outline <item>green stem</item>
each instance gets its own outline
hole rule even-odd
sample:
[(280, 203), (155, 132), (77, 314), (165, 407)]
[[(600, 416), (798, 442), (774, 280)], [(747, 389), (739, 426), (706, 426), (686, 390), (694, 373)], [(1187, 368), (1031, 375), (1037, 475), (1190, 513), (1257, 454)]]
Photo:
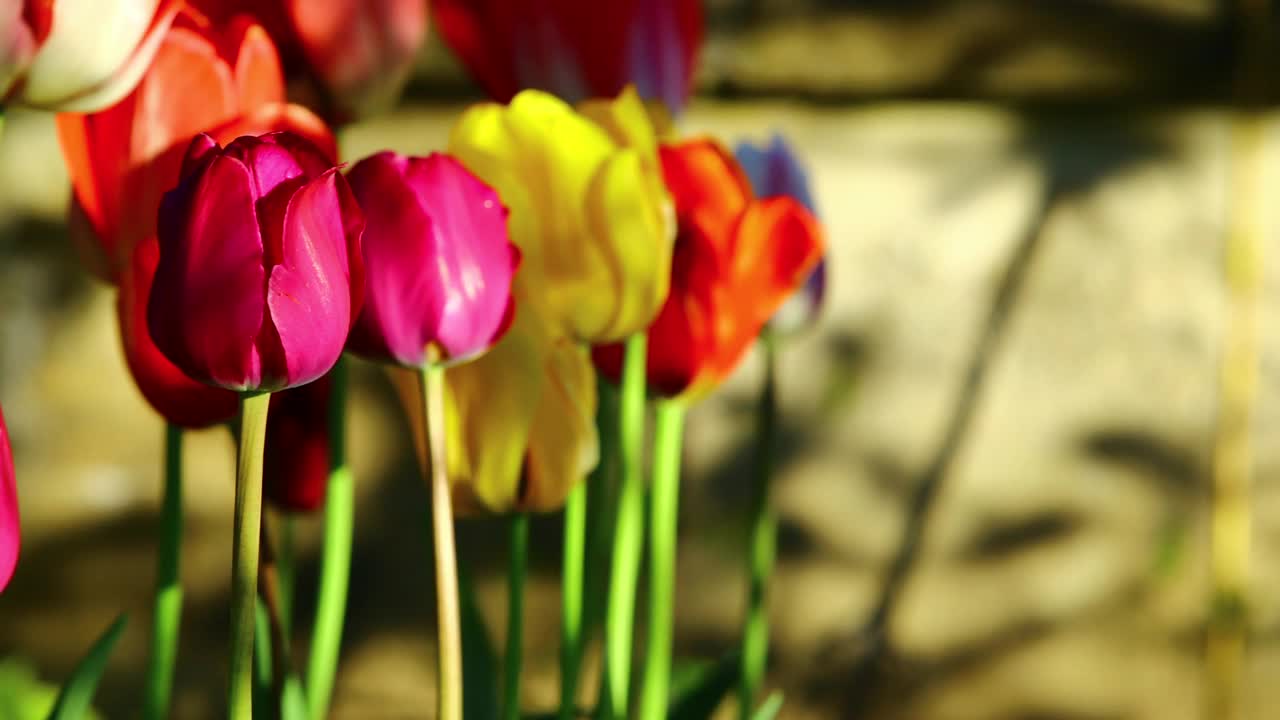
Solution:
[(748, 571), (749, 577), (746, 618), (743, 632), (739, 692), (739, 713), (741, 720), (750, 720), (754, 715), (756, 698), (765, 673), (769, 645), (768, 584), (773, 569), (776, 545), (776, 518), (769, 500), (776, 439), (776, 341), (768, 331), (761, 338), (766, 360), (766, 379), (757, 410), (756, 473), (751, 509), (748, 546)]
[(438, 660), (437, 720), (462, 720), (463, 698), (462, 659), (458, 580), (450, 489), (447, 475), (444, 418), (444, 369), (429, 363), (422, 368), (420, 376), (431, 474), (432, 516), (436, 568)]
[(329, 432), (329, 475), (327, 483), (323, 521), (324, 525), (319, 587), (306, 680), (307, 705), (310, 719), (321, 720), (327, 716), (340, 652), (347, 602), (354, 522), (354, 479), (347, 461), (346, 443), (347, 365), (345, 359), (340, 359), (332, 372), (332, 381), (328, 412)]
[(621, 718), (627, 715), (635, 600), (643, 542), (644, 492), (641, 457), (644, 435), (646, 335), (638, 334), (627, 340), (622, 373), (618, 444), (621, 473), (605, 631), (606, 694), (600, 701), (607, 704), (606, 717)]
[(587, 517), (587, 482), (579, 482), (570, 492), (565, 505), (562, 568), (561, 668), (561, 702), (559, 716), (560, 720), (570, 720), (576, 715), (576, 696), (583, 637), (583, 601), (585, 546)]
[(232, 580), (231, 587), (231, 647), (229, 677), (229, 715), (232, 720), (252, 718), (252, 667), (262, 503), (262, 471), (266, 423), (271, 393), (243, 394), (241, 402), (240, 440), (236, 486)]
[(673, 638), (673, 620), (680, 464), (685, 408), (679, 400), (661, 400), (656, 406), (652, 485), (650, 492), (650, 541), (649, 588), (646, 658), (640, 716), (644, 720), (660, 720), (666, 717), (670, 681)]
[(529, 518), (524, 512), (510, 517), (508, 581), (508, 613), (507, 640), (504, 670), (504, 686), (503, 717), (507, 720), (520, 720), (520, 680), (522, 669), (524, 596), (528, 554)]
[(168, 716), (179, 635), (183, 597), (180, 575), (180, 553), (183, 530), (182, 443), (183, 433), (181, 428), (167, 423), (165, 430), (164, 477), (161, 517), (161, 528), (157, 558), (157, 575), (152, 632), (152, 643), (147, 675), (143, 714), (145, 720), (159, 720)]

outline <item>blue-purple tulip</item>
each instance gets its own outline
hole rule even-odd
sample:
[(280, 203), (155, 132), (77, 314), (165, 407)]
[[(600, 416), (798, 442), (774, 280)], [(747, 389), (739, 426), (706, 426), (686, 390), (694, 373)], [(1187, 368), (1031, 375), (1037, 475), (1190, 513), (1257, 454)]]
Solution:
[[(767, 145), (759, 146), (746, 142), (740, 143), (735, 150), (736, 157), (749, 179), (757, 198), (789, 197), (799, 202), (816, 215), (817, 211), (810, 190), (807, 174), (791, 148), (781, 135), (775, 134)], [(781, 307), (770, 322), (770, 326), (785, 333), (803, 329), (815, 320), (824, 300), (826, 281), (826, 264), (824, 258), (810, 274), (803, 287)]]
[(354, 193), (363, 208), (367, 223), (362, 246), (367, 276), (365, 304), (353, 330), (349, 347), (367, 358), (418, 368), (431, 361), (458, 363), (477, 356), (494, 344), (509, 324), (512, 310), (511, 283), (520, 255), (507, 236), (507, 212), (496, 193), (450, 156), (435, 154), (422, 158), (382, 152), (358, 162), (347, 175)]
[(180, 369), (195, 380), (238, 391), (274, 391), (311, 382), (332, 368), (342, 351), (363, 297), (363, 264), (360, 244), (364, 218), (344, 178), (312, 144), (296, 135), (286, 132), (237, 138), (223, 150), (207, 135), (196, 136), (184, 161), (181, 184), (163, 197), (158, 226), (160, 257), (148, 309), (148, 323), (157, 347)]

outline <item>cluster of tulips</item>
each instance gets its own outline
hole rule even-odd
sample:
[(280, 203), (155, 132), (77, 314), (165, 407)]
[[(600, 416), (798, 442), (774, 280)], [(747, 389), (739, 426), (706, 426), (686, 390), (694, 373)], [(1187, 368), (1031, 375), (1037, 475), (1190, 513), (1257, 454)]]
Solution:
[[(680, 446), (685, 409), (718, 387), (760, 337), (771, 360), (775, 335), (809, 318), (823, 290), (822, 237), (798, 166), (781, 140), (731, 153), (713, 138), (681, 136), (678, 127), (703, 32), (698, 0), (436, 0), (431, 11), (443, 37), (492, 100), (462, 112), (443, 151), (415, 157), (386, 151), (344, 165), (332, 128), (385, 108), (396, 99), (424, 37), (427, 0), (4, 0), (0, 13), (0, 102), (52, 110), (74, 190), (68, 226), (89, 270), (117, 288), (119, 332), (128, 366), (141, 393), (167, 423), (166, 468), (150, 658), (141, 708), (146, 719), (168, 716), (181, 614), (182, 430), (228, 424), (239, 440), (232, 557), (229, 717), (325, 718), (340, 654), (353, 530), (354, 481), (345, 459), (345, 353), (384, 365), (400, 393), (430, 487), (438, 616), (438, 717), (461, 719), (464, 681), (453, 524), (456, 515), (503, 514), (511, 527), (511, 622), (501, 707), (504, 717), (519, 718), (520, 622), (528, 512), (564, 511), (562, 718), (575, 717), (585, 634), (583, 607), (588, 474), (613, 468), (612, 557), (604, 623), (605, 669), (597, 710), (601, 717), (665, 718), (671, 699), (672, 623)], [(305, 674), (280, 661), (262, 677), (253, 655), (289, 659), (273, 549), (264, 524), (263, 497), (286, 513), (324, 509), (321, 578)], [(755, 716), (767, 642), (763, 588), (772, 559), (772, 517), (763, 498), (755, 507), (747, 553), (752, 589), (741, 651), (741, 713)], [(13, 572), (20, 544), (13, 461), (0, 421), (0, 588)], [(53, 714), (72, 718), (85, 705), (117, 626), (70, 678)], [(639, 698), (629, 698), (637, 587), (647, 543), (649, 573), (644, 664)], [(651, 478), (645, 482), (646, 409), (654, 405)], [(763, 391), (762, 444), (768, 446), (772, 381)], [(756, 482), (765, 498), (767, 454)]]

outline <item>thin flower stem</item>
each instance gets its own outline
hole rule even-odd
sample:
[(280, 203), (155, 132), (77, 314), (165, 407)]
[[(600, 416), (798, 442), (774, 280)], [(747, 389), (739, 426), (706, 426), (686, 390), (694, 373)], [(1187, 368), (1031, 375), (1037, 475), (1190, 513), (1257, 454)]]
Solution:
[(560, 720), (570, 720), (576, 715), (576, 697), (583, 638), (583, 597), (586, 528), (587, 522), (587, 482), (580, 482), (569, 493), (564, 512), (564, 529), (562, 567), (561, 666), (561, 701), (559, 715)]
[(340, 359), (331, 372), (332, 381), (328, 412), (329, 432), (329, 469), (323, 519), (323, 541), (318, 596), (306, 680), (306, 696), (309, 718), (321, 720), (327, 716), (340, 652), (347, 602), (354, 524), (354, 479), (347, 461), (346, 445), (348, 373), (346, 359)]
[(645, 334), (638, 334), (627, 340), (623, 366), (618, 431), (618, 447), (621, 476), (614, 539), (605, 633), (606, 692), (600, 701), (607, 706), (603, 718), (621, 718), (627, 716), (633, 634), (635, 599), (643, 543), (644, 491), (641, 456), (644, 439), (644, 423), (647, 343)]
[(666, 717), (670, 684), (675, 586), (678, 504), (681, 449), (685, 412), (685, 407), (679, 400), (661, 400), (656, 405), (652, 484), (650, 492), (649, 575), (648, 621), (644, 681), (640, 710), (641, 720), (661, 720)]
[(182, 445), (183, 429), (168, 423), (165, 429), (164, 470), (160, 536), (157, 558), (157, 574), (152, 631), (152, 643), (147, 675), (143, 713), (145, 720), (160, 720), (168, 716), (181, 621), (183, 593), (180, 577), (180, 554), (183, 530)]
[(271, 393), (242, 395), (240, 432), (234, 522), (234, 537), (231, 594), (231, 647), (229, 677), (229, 716), (233, 720), (252, 719), (252, 687), (253, 649), (262, 501), (262, 473), (266, 423)]
[(743, 631), (739, 691), (739, 715), (742, 720), (750, 720), (754, 715), (756, 698), (765, 673), (769, 644), (768, 585), (774, 564), (776, 544), (776, 516), (770, 503), (770, 489), (776, 439), (776, 379), (776, 340), (767, 330), (760, 340), (766, 359), (766, 376), (757, 411), (756, 475), (749, 521), (747, 611)]
[(522, 671), (524, 594), (528, 554), (529, 516), (524, 513), (518, 513), (509, 519), (508, 610), (507, 641), (504, 669), (503, 717), (507, 720), (520, 720), (520, 680)]
[(462, 656), (458, 580), (450, 489), (447, 475), (444, 418), (444, 369), (429, 362), (420, 372), (424, 409), (426, 440), (430, 462), (434, 544), (436, 568), (438, 659), (438, 720), (462, 720), (463, 699)]

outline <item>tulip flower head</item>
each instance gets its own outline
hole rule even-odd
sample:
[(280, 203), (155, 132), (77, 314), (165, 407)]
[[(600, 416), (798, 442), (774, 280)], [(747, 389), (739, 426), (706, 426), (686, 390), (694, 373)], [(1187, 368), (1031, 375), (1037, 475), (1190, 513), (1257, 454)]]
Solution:
[(148, 325), (159, 349), (186, 374), (199, 381), (241, 392), (272, 391), (312, 382), (333, 367), (341, 352), (363, 297), (363, 261), (359, 243), (365, 220), (344, 178), (314, 146), (298, 136), (286, 132), (238, 138), (223, 149), (207, 134), (193, 140), (183, 165), (182, 182), (164, 196), (159, 217), (160, 258), (148, 308)]
[[(674, 198), (679, 227), (671, 269), (671, 293), (649, 331), (647, 366), (649, 388), (656, 394), (693, 401), (711, 390), (732, 372), (773, 313), (804, 280), (821, 258), (823, 242), (818, 222), (799, 202), (785, 196), (755, 200), (746, 176), (728, 152), (711, 140), (693, 140), (660, 148), (664, 176)], [(614, 344), (595, 349), (596, 367), (611, 378), (620, 376), (622, 346)]]
[[(781, 135), (775, 135), (767, 145), (759, 146), (746, 142), (740, 143), (735, 150), (736, 157), (749, 179), (757, 197), (791, 197), (816, 215), (816, 207), (811, 196), (807, 174), (790, 146)], [(826, 285), (826, 263), (822, 260), (810, 274), (801, 290), (787, 300), (770, 322), (771, 327), (782, 332), (792, 332), (808, 326), (815, 320), (824, 300)]]
[(369, 358), (410, 367), (421, 367), (429, 360), (455, 364), (477, 357), (494, 344), (509, 324), (512, 312), (511, 283), (520, 255), (507, 236), (507, 212), (496, 193), (450, 156), (435, 154), (421, 159), (384, 151), (358, 162), (348, 174), (348, 180), (366, 218), (363, 247), (367, 282), (365, 304), (349, 339), (352, 351)]
[(9, 438), (2, 411), (0, 411), (0, 591), (4, 590), (12, 576), (18, 558), (20, 546), (20, 526), (14, 466)]
[(587, 343), (618, 341), (647, 326), (666, 298), (673, 228), (670, 199), (661, 183), (654, 133), (643, 105), (632, 92), (617, 98), (609, 127), (594, 121), (553, 96), (537, 91), (524, 91), (507, 106), (487, 104), (474, 107), (464, 114), (451, 133), (450, 152), (497, 192), (510, 211), (510, 237), (524, 255), (517, 283), (521, 309), (533, 303), (556, 333)]
[(473, 0), (438, 0), (433, 8), (443, 37), (484, 90), (494, 99), (506, 103), (523, 89), (543, 89), (573, 103), (593, 97), (613, 97), (633, 83), (644, 99), (663, 101), (673, 113), (681, 110), (690, 94), (696, 59), (703, 35), (702, 0)]
[(156, 53), (162, 36), (181, 6), (180, 0), (6, 0), (0, 10), (0, 105), (17, 104), (60, 111), (88, 111), (110, 106), (132, 90)]

